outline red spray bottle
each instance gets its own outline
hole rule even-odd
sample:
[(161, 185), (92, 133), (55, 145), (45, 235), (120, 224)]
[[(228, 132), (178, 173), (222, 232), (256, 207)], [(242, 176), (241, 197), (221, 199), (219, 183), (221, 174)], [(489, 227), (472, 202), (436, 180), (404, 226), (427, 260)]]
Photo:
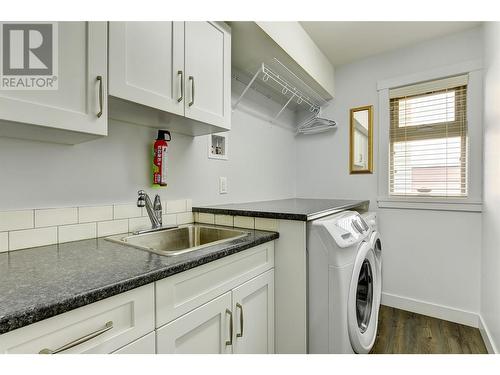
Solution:
[(167, 186), (167, 172), (168, 150), (168, 143), (171, 139), (170, 132), (165, 130), (158, 130), (158, 134), (156, 139), (153, 145), (153, 187)]

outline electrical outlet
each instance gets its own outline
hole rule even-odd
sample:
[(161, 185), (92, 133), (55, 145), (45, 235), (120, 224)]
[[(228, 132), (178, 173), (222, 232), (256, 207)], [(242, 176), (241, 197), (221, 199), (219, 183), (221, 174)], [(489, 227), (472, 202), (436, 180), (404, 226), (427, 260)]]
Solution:
[(219, 194), (226, 194), (228, 193), (227, 178), (228, 177), (219, 177)]

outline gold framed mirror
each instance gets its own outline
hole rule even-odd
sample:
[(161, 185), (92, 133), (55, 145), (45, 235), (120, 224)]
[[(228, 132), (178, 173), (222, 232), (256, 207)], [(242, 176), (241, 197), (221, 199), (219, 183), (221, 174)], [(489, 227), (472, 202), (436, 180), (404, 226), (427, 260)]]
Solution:
[(349, 165), (351, 174), (360, 174), (373, 173), (373, 105), (354, 108), (350, 109), (350, 144)]

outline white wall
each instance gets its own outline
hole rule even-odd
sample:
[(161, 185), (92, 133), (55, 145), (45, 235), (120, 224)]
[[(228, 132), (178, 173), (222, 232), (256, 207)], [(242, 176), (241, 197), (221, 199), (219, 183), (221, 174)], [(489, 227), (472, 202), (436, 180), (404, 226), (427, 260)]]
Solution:
[[(73, 146), (0, 138), (0, 210), (134, 202), (138, 190), (150, 187), (150, 162), (151, 145), (157, 133), (154, 129), (110, 121), (109, 136), (101, 139)], [(293, 133), (236, 110), (233, 114), (232, 129), (230, 136), (229, 161), (208, 159), (207, 136), (193, 138), (174, 133), (170, 149), (169, 187), (157, 190), (165, 200), (192, 198), (195, 205), (202, 204), (261, 200), (295, 196), (295, 142)], [(218, 176), (227, 176), (229, 193), (224, 195), (218, 195)]]
[(500, 347), (500, 207), (500, 72), (500, 23), (490, 23), (485, 26), (485, 66), (484, 83), (485, 93), (484, 98), (485, 102), (484, 121), (484, 200), (483, 223), (483, 246), (481, 280), (481, 315), (485, 326), (488, 331), (491, 342), (497, 352)]
[[(378, 97), (376, 86), (378, 81), (428, 70), (464, 61), (482, 58), (482, 30), (477, 28), (341, 66), (336, 68), (336, 97), (327, 111), (338, 123), (337, 129), (329, 133), (301, 137), (298, 143), (298, 154), (297, 195), (304, 197), (370, 199), (372, 209), (377, 208), (378, 138)], [(383, 290), (385, 294), (385, 302), (438, 316), (444, 312), (458, 321), (470, 324), (478, 324), (475, 316), (479, 311), (479, 296), (481, 233), (481, 214), (475, 213), (387, 209), (379, 209), (380, 223), (384, 250)], [(349, 108), (374, 104), (374, 162), (374, 175), (349, 175), (348, 163), (349, 149)]]

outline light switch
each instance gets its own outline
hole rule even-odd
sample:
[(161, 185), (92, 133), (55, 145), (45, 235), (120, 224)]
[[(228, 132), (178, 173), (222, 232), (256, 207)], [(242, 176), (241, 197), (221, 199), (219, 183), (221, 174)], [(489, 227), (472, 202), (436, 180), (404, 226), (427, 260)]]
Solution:
[(227, 178), (228, 177), (219, 177), (219, 194), (226, 194), (228, 193)]

